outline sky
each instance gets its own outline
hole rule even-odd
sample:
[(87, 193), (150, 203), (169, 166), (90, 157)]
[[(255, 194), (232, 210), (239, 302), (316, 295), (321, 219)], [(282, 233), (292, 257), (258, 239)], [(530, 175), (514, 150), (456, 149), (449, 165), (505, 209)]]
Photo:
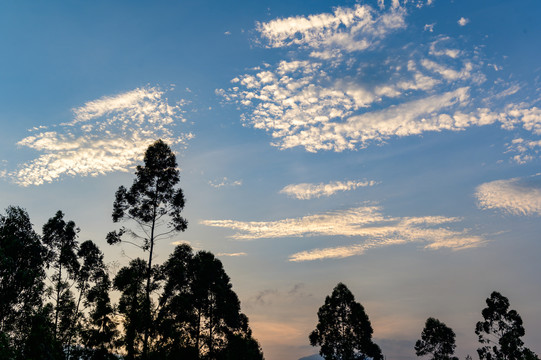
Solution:
[(104, 252), (112, 272), (142, 254), (128, 245), (107, 246), (104, 235), (117, 228), (111, 217), (115, 191), (120, 185), (129, 186), (146, 147), (160, 137), (177, 153), (189, 229), (157, 244), (155, 262), (164, 262), (177, 243), (188, 242), (194, 249), (211, 251), (221, 259), (267, 360), (295, 360), (318, 353), (318, 348), (309, 346), (308, 336), (317, 324), (317, 311), (337, 283), (344, 282), (366, 310), (374, 330), (374, 339), (388, 359), (415, 359), (414, 346), (428, 317), (436, 317), (456, 332), (457, 357), (475, 356), (479, 345), (474, 329), (491, 291), (500, 291), (524, 319), (526, 346), (541, 354), (540, 260), (541, 246), (541, 77), (541, 2), (534, 0), (513, 1), (419, 0), (332, 1), (310, 0), (214, 1), (209, 0), (99, 1), (3, 1), (0, 10), (0, 207), (21, 206), (27, 210), (37, 231), (60, 209), (81, 228), (80, 240), (93, 239)]

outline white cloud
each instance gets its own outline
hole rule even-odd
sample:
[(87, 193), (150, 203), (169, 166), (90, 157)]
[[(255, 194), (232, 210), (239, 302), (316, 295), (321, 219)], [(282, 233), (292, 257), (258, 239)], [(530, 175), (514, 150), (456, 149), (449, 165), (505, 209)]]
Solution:
[(174, 245), (181, 245), (186, 244), (192, 246), (192, 243), (190, 241), (184, 240), (176, 240), (178, 241), (174, 241), (169, 244)]
[(466, 18), (462, 17), (458, 20), (458, 24), (461, 26), (464, 26), (468, 24), (470, 20)]
[(498, 180), (482, 184), (477, 187), (475, 195), (478, 201), (478, 206), (482, 209), (494, 209), (501, 210), (507, 213), (517, 215), (541, 215), (541, 176), (537, 175), (529, 178), (514, 178), (506, 180)]
[(377, 184), (375, 181), (334, 181), (326, 184), (322, 183), (316, 184), (307, 183), (293, 184), (287, 185), (279, 192), (302, 200), (307, 200), (313, 198), (318, 198), (324, 196), (330, 196), (339, 191), (349, 191), (361, 187), (373, 186)]
[(513, 139), (511, 143), (507, 145), (508, 152), (513, 152), (517, 154), (512, 157), (512, 160), (520, 164), (524, 164), (538, 157), (541, 149), (541, 140), (528, 140), (521, 138)]
[(209, 185), (215, 188), (220, 188), (226, 186), (241, 186), (242, 184), (242, 180), (231, 180), (226, 177), (223, 177), (222, 179), (211, 181), (209, 181)]
[(434, 30), (435, 23), (431, 23), (433, 24), (425, 24), (424, 29), (426, 31), (433, 32)]
[(495, 98), (502, 98), (510, 96), (518, 92), (521, 88), (519, 85), (515, 84), (508, 87), (508, 88), (502, 91), (495, 95)]
[(236, 257), (247, 256), (247, 253), (243, 252), (240, 252), (236, 253), (217, 253), (216, 256), (225, 257)]
[(405, 217), (401, 218), (384, 216), (381, 212), (381, 208), (376, 206), (364, 206), (347, 210), (337, 211), (297, 218), (263, 222), (251, 222), (228, 220), (205, 220), (200, 223), (209, 226), (226, 228), (238, 231), (231, 238), (241, 240), (249, 240), (265, 238), (301, 237), (314, 236), (334, 236), (357, 237), (366, 238), (364, 242), (358, 244), (306, 251), (291, 255), (290, 261), (302, 261), (329, 258), (340, 258), (363, 254), (367, 249), (414, 242), (426, 243), (425, 248), (430, 249), (448, 248), (456, 250), (480, 246), (487, 241), (481, 237), (469, 235), (467, 230), (454, 231), (443, 225), (460, 221), (460, 219), (437, 216), (415, 217)]
[(421, 63), (425, 68), (438, 74), (442, 76), (445, 80), (449, 81), (466, 80), (472, 76), (473, 65), (469, 62), (465, 63), (463, 69), (458, 71), (454, 69), (448, 67), (427, 59), (423, 59)]
[(296, 45), (314, 48), (336, 48), (347, 52), (364, 50), (372, 46), (391, 32), (404, 26), (405, 10), (398, 6), (393, 6), (391, 11), (377, 14), (370, 6), (357, 4), (354, 8), (336, 7), (333, 13), (324, 13), (305, 17), (301, 16), (278, 19), (265, 23), (257, 23), (256, 29), (267, 42), (269, 47), (280, 47)]
[(329, 150), (342, 151), (347, 149), (352, 150), (358, 147), (365, 147), (370, 141), (382, 141), (394, 136), (400, 137), (420, 134), (427, 131), (456, 130), (463, 130), (467, 124), (463, 124), (462, 119), (455, 115), (449, 115), (441, 112), (445, 109), (468, 100), (468, 88), (464, 87), (444, 94), (431, 96), (386, 109), (349, 117), (345, 123), (328, 123), (318, 127), (312, 127), (308, 129), (290, 133), (283, 137), (280, 147), (287, 148), (302, 146), (312, 153), (321, 150)]
[(183, 121), (182, 111), (178, 105), (169, 105), (162, 90), (152, 87), (137, 89), (111, 97), (104, 97), (74, 109), (74, 117), (73, 121), (56, 126), (54, 131), (44, 131), (21, 140), (16, 144), (36, 150), (41, 153), (37, 158), (20, 165), (18, 169), (10, 172), (8, 176), (21, 186), (38, 185), (56, 180), (65, 175), (76, 176), (95, 176), (115, 171), (128, 171), (137, 161), (141, 160), (148, 145), (160, 138), (171, 144), (180, 143), (192, 137), (191, 134), (174, 135), (172, 128), (175, 121)]
[(447, 56), (453, 59), (458, 58), (461, 54), (460, 50), (454, 48), (450, 48), (445, 45), (454, 43), (451, 38), (447, 36), (440, 36), (434, 41), (430, 44), (429, 53), (430, 55), (439, 57), (442, 56)]

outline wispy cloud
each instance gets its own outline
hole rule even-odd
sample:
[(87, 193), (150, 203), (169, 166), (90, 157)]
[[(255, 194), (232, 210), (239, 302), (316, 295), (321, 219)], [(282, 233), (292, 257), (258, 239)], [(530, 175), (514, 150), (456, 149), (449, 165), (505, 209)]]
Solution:
[(526, 178), (515, 178), (504, 180), (498, 180), (482, 184), (477, 187), (475, 195), (478, 201), (478, 206), (482, 209), (494, 209), (515, 215), (541, 215), (541, 175), (537, 175)]
[(426, 243), (425, 248), (430, 249), (449, 248), (455, 250), (481, 246), (487, 241), (482, 237), (470, 235), (468, 229), (458, 230), (451, 230), (445, 225), (459, 222), (460, 218), (453, 218), (438, 216), (414, 217), (391, 217), (383, 215), (379, 206), (363, 206), (356, 208), (282, 220), (262, 222), (252, 222), (228, 220), (205, 220), (200, 223), (209, 226), (226, 228), (238, 231), (231, 238), (241, 240), (249, 240), (265, 238), (301, 237), (316, 236), (334, 236), (359, 237), (367, 240), (358, 244), (305, 251), (291, 255), (290, 261), (303, 261), (330, 258), (341, 258), (362, 254), (368, 249), (414, 242)]
[(227, 253), (221, 252), (223, 253), (217, 253), (217, 256), (224, 257), (236, 257), (247, 256), (247, 253), (243, 252), (231, 253)]
[(297, 283), (287, 289), (266, 289), (258, 291), (255, 295), (247, 299), (246, 304), (248, 307), (259, 306), (267, 306), (275, 302), (282, 302), (290, 300), (294, 298), (303, 299), (313, 297), (313, 295), (305, 290), (306, 287), (304, 283)]
[(378, 183), (374, 181), (334, 181), (326, 184), (322, 183), (316, 184), (307, 183), (293, 184), (287, 185), (279, 192), (302, 200), (307, 200), (313, 198), (318, 198), (324, 196), (328, 197), (340, 191), (347, 191), (354, 190), (360, 187), (374, 186)]
[(21, 186), (38, 185), (56, 180), (65, 175), (76, 176), (95, 176), (115, 171), (128, 171), (135, 163), (141, 159), (148, 145), (159, 138), (173, 144), (181, 143), (191, 138), (192, 134), (177, 134), (173, 132), (174, 123), (183, 121), (182, 110), (178, 104), (170, 105), (164, 95), (164, 91), (154, 87), (146, 87), (89, 102), (73, 110), (74, 116), (72, 121), (55, 126), (48, 131), (38, 132), (19, 141), (17, 145), (35, 150), (42, 154), (35, 159), (20, 165), (18, 169), (10, 172), (8, 176)]
[(393, 7), (391, 12), (377, 13), (369, 6), (356, 4), (354, 8), (336, 7), (333, 13), (325, 13), (316, 15), (291, 17), (273, 20), (266, 23), (257, 22), (256, 29), (267, 42), (269, 47), (305, 46), (315, 49), (327, 48), (331, 47), (349, 52), (354, 51), (364, 50), (372, 46), (389, 33), (404, 26), (405, 11), (399, 7)]
[(241, 186), (242, 184), (242, 180), (231, 180), (226, 177), (224, 177), (221, 179), (210, 181), (209, 180), (209, 185), (215, 188), (227, 187), (236, 186)]

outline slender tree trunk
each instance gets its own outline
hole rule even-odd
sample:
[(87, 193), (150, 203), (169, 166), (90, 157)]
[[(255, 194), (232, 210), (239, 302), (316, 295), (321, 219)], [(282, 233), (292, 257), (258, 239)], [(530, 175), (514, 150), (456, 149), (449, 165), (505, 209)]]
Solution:
[[(81, 287), (76, 307), (74, 312), (73, 319), (70, 324), (70, 326), (66, 335), (67, 339), (63, 339), (63, 343), (66, 340), (67, 344), (70, 345), (73, 337), (72, 331), (73, 331), (75, 325), (76, 325), (79, 312), (79, 309), (82, 298), (84, 294), (84, 290), (86, 286), (86, 281), (83, 281), (83, 285)], [(70, 352), (72, 347), (68, 346), (68, 351), (67, 358), (69, 359)]]
[(210, 299), (209, 310), (208, 315), (209, 313), (209, 340), (208, 342), (209, 350), (210, 357), (212, 360), (214, 351), (213, 344), (213, 325), (214, 327), (213, 318), (213, 302), (212, 295), (210, 295)]
[(58, 319), (59, 315), (59, 310), (60, 294), (61, 290), (62, 270), (62, 265), (60, 262), (59, 267), (57, 284), (56, 299), (55, 315), (54, 334), (54, 339), (57, 340)]
[(157, 196), (158, 192), (156, 183), (155, 193), (155, 197), (153, 205), (153, 212), (151, 229), (150, 242), (149, 257), (147, 275), (146, 293), (145, 306), (145, 329), (143, 347), (143, 359), (148, 359), (148, 344), (151, 321), (150, 295), (151, 289), (151, 279), (152, 259), (154, 243), (154, 235), (156, 218), (157, 202)]

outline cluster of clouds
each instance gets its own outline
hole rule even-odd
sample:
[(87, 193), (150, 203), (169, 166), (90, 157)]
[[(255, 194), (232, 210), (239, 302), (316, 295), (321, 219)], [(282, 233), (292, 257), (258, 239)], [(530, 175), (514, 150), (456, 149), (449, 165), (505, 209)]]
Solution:
[(40, 155), (34, 159), (19, 165), (18, 169), (6, 172), (5, 176), (22, 186), (37, 185), (54, 181), (66, 175), (95, 176), (115, 171), (128, 171), (142, 158), (146, 149), (151, 143), (160, 138), (171, 144), (182, 144), (193, 136), (192, 134), (177, 134), (173, 131), (175, 122), (184, 121), (180, 104), (169, 104), (164, 91), (155, 87), (144, 87), (109, 97), (105, 97), (85, 103), (83, 106), (73, 109), (74, 116), (72, 121), (54, 126), (50, 129), (42, 127), (36, 129), (35, 133), (19, 141), (16, 145), (36, 150)]
[[(362, 239), (360, 243), (313, 249), (291, 254), (289, 260), (293, 262), (343, 258), (364, 254), (368, 250), (383, 247), (415, 243), (422, 244), (423, 249), (432, 250), (443, 249), (460, 250), (479, 247), (484, 245), (489, 241), (483, 236), (471, 234), (469, 229), (457, 229), (451, 224), (457, 224), (462, 220), (456, 217), (434, 216), (410, 217), (396, 217), (384, 215), (381, 206), (369, 205), (353, 208), (273, 221), (204, 220), (199, 223), (208, 226), (228, 229), (236, 232), (228, 237), (237, 240), (248, 240), (282, 238), (298, 238), (322, 236), (332, 237), (336, 240), (352, 237)], [(541, 215), (541, 173), (527, 178), (516, 178), (487, 182), (477, 187), (475, 194), (479, 208), (483, 210), (497, 210), (514, 215)], [(354, 190), (360, 187), (374, 186), (378, 183), (374, 181), (334, 181), (327, 183), (312, 184), (308, 183), (286, 185), (280, 192), (301, 200), (333, 195), (337, 192)], [(225, 256), (243, 256), (247, 253), (223, 254)]]
[(409, 243), (424, 243), (424, 249), (433, 249), (448, 248), (456, 250), (482, 246), (487, 241), (483, 237), (471, 235), (468, 229), (456, 230), (450, 229), (447, 224), (459, 222), (460, 218), (437, 216), (413, 217), (392, 217), (383, 215), (381, 207), (375, 206), (362, 206), (355, 208), (275, 221), (263, 221), (205, 220), (200, 223), (207, 226), (226, 228), (237, 232), (229, 237), (238, 240), (250, 240), (268, 238), (281, 238), (294, 237), (298, 238), (314, 236), (353, 237), (364, 239), (361, 243), (350, 245), (310, 250), (292, 254), (288, 260), (293, 261), (305, 261), (332, 258), (342, 258), (362, 254), (369, 249)]
[[(434, 35), (429, 42), (395, 44), (400, 37), (394, 35), (408, 30), (407, 21), (407, 6), (394, 0), (388, 9), (382, 1), (379, 10), (359, 3), (353, 7), (337, 7), (331, 13), (283, 18), (256, 24), (260, 43), (270, 48), (290, 48), (288, 58), (273, 64), (266, 64), (234, 78), (230, 88), (216, 90), (226, 101), (238, 104), (243, 112), (241, 117), (244, 124), (266, 131), (272, 136), (272, 144), (282, 149), (301, 147), (310, 152), (356, 150), (397, 137), (420, 135), (426, 132), (461, 131), (474, 126), (483, 126), (497, 123), (506, 130), (521, 128), (535, 135), (541, 135), (541, 110), (531, 104), (503, 100), (521, 90), (515, 85), (500, 91), (505, 84), (487, 84), (486, 70), (491, 69), (481, 56), (478, 48), (467, 49), (456, 39), (443, 35)], [(526, 150), (537, 145), (531, 142), (514, 159), (518, 161), (527, 161), (531, 156)], [(456, 25), (465, 26), (470, 20), (461, 17)], [(426, 3), (412, 3), (418, 7)]]

